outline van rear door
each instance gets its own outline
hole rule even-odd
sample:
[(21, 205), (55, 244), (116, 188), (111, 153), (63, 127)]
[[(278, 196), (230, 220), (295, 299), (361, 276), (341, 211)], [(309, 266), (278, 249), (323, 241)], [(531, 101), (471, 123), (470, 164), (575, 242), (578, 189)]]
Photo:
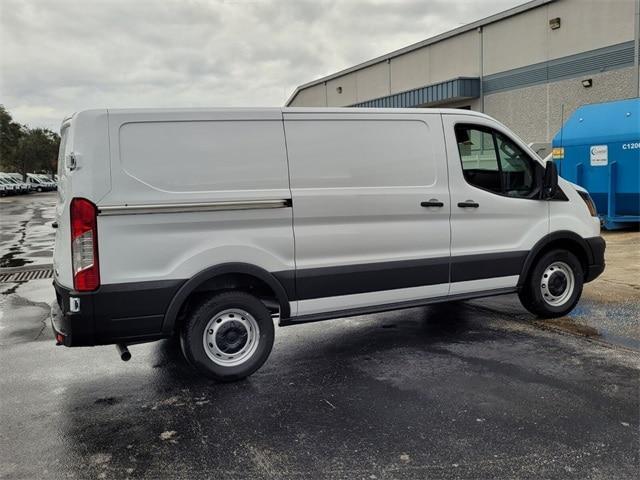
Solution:
[[(109, 191), (111, 184), (108, 135), (108, 110), (88, 110), (76, 114), (64, 120), (61, 127), (61, 143), (58, 158), (58, 185), (55, 218), (57, 225), (54, 248), (54, 278), (61, 285), (68, 288), (73, 288), (73, 278), (71, 252), (71, 232), (69, 208), (73, 198), (84, 198), (95, 204)], [(36, 177), (32, 177), (36, 183)]]
[(72, 287), (73, 283), (71, 268), (71, 252), (69, 231), (70, 227), (68, 217), (68, 168), (65, 164), (65, 158), (68, 153), (66, 148), (71, 145), (69, 139), (71, 135), (71, 118), (68, 118), (63, 121), (60, 132), (61, 141), (59, 149), (57, 171), (59, 179), (58, 184), (54, 224), (56, 228), (53, 259), (54, 277), (58, 282), (67, 287)]

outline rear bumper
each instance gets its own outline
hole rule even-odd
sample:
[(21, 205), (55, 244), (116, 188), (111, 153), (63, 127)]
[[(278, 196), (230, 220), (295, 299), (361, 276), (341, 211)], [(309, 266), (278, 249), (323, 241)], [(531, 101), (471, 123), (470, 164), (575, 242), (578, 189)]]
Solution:
[(68, 346), (89, 346), (120, 343), (130, 344), (151, 341), (166, 337), (162, 332), (162, 325), (168, 305), (183, 281), (166, 281), (135, 283), (116, 285), (104, 285), (94, 292), (78, 292), (65, 287), (54, 281), (54, 287), (56, 294), (56, 301), (51, 310), (51, 324), (58, 343)]
[(606, 241), (601, 237), (594, 237), (585, 239), (590, 250), (591, 254), (585, 275), (584, 282), (587, 283), (597, 278), (605, 269), (605, 257)]

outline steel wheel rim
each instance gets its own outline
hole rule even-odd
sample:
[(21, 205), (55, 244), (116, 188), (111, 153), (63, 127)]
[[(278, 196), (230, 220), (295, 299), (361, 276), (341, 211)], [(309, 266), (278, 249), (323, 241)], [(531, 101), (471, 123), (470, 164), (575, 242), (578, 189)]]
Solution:
[(258, 323), (252, 315), (241, 309), (234, 308), (219, 312), (209, 320), (203, 334), (203, 344), (205, 352), (211, 361), (222, 366), (230, 367), (242, 364), (254, 354), (258, 346), (260, 334)]
[(540, 289), (542, 297), (547, 304), (556, 307), (564, 305), (572, 296), (575, 288), (575, 277), (573, 271), (569, 265), (563, 262), (553, 262), (544, 270), (540, 283)]

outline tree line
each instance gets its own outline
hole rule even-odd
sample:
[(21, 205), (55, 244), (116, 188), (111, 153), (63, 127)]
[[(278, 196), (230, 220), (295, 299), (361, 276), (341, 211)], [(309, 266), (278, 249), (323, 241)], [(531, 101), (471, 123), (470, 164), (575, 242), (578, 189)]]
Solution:
[(6, 172), (19, 172), (25, 180), (27, 173), (41, 173), (52, 174), (57, 171), (57, 161), (60, 142), (60, 135), (46, 128), (31, 128), (14, 121), (11, 115), (4, 106), (0, 104), (0, 170)]

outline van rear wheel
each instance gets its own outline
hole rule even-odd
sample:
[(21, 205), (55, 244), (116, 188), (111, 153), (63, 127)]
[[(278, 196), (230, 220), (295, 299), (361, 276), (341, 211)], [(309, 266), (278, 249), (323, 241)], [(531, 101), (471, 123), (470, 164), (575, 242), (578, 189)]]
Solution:
[(541, 318), (554, 318), (566, 315), (573, 309), (579, 300), (582, 292), (584, 275), (582, 265), (575, 255), (568, 251), (557, 249), (548, 252), (541, 256), (533, 267), (525, 284), (519, 293), (519, 297), (523, 306), (532, 313)]
[(217, 294), (199, 304), (187, 318), (180, 334), (181, 347), (186, 360), (201, 373), (215, 380), (228, 382), (242, 379), (250, 375), (263, 365), (270, 353), (274, 342), (274, 328), (273, 321), (269, 312), (259, 299), (247, 293), (236, 291)]

